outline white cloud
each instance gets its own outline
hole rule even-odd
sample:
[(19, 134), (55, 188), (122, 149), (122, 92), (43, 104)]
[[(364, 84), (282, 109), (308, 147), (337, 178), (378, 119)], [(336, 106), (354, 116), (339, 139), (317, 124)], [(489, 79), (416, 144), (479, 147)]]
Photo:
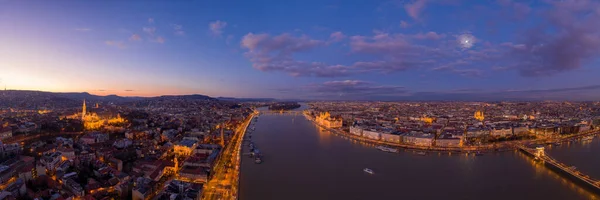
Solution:
[(223, 33), (223, 29), (227, 26), (227, 22), (222, 21), (218, 20), (213, 22), (212, 21), (209, 25), (209, 28), (212, 33), (217, 36), (219, 36)]

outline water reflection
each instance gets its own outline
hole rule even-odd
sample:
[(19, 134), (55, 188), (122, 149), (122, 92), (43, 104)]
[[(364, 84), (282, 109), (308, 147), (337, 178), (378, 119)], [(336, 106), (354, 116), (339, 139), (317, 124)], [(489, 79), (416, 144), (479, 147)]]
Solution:
[(553, 170), (545, 166), (546, 165), (542, 162), (537, 161), (530, 157), (518, 151), (513, 152), (518, 155), (518, 157), (525, 161), (534, 167), (536, 179), (540, 179), (540, 177), (550, 177), (554, 180), (560, 183), (567, 188), (578, 193), (583, 196), (587, 196), (591, 199), (600, 199), (600, 196), (589, 190), (580, 185), (576, 184), (573, 180), (568, 179), (565, 175), (560, 174)]
[[(597, 197), (542, 165), (537, 164), (520, 152), (489, 153), (483, 156), (461, 153), (431, 152), (424, 156), (416, 154), (418, 151), (401, 149), (399, 153), (389, 153), (376, 150), (374, 145), (338, 135), (322, 129), (301, 117), (296, 117), (292, 123), (292, 116), (261, 116), (252, 139), (268, 159), (262, 164), (254, 164), (253, 160), (246, 156), (242, 158), (240, 185), (240, 200), (251, 200), (284, 199), (288, 200), (373, 199), (568, 199), (599, 199)], [(367, 174), (362, 171), (367, 166), (375, 171), (374, 175)], [(554, 151), (566, 146), (552, 147)]]

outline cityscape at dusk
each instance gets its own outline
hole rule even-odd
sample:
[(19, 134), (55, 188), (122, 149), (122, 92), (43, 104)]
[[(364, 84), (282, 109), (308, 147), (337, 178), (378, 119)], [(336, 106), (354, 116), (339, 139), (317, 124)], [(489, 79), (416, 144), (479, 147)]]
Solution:
[(485, 200), (526, 199), (561, 200), (600, 199), (600, 18), (600, 1), (596, 0), (357, 0), (253, 1), (165, 0), (87, 1), (65, 0), (0, 0), (0, 183), (0, 200), (294, 200), (461, 199)]
[(2, 85), (9, 89), (60, 92), (87, 92), (100, 95), (147, 96), (182, 94), (203, 94), (211, 96), (294, 99), (363, 100), (598, 100), (600, 88), (598, 62), (600, 47), (600, 28), (594, 24), (600, 17), (597, 10), (599, 2), (591, 0), (543, 1), (516, 1), (508, 0), (486, 1), (442, 0), (355, 1), (351, 3), (340, 1), (153, 1), (149, 2), (131, 1), (97, 2), (62, 1), (25, 1), (5, 0), (0, 2), (0, 56), (2, 68)]

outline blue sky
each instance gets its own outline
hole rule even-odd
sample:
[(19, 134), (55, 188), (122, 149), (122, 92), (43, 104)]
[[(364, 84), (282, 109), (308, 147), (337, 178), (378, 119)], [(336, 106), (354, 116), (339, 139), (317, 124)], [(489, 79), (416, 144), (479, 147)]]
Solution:
[(440, 0), (355, 1), (84, 1), (28, 1), (0, 0), (0, 79), (8, 88), (64, 92), (83, 91), (101, 95), (114, 94), (126, 96), (151, 96), (167, 94), (206, 94), (211, 96), (370, 100), (600, 100), (600, 70), (597, 66), (600, 53), (600, 3), (592, 0), (534, 1), (499, 0), (494, 1)]

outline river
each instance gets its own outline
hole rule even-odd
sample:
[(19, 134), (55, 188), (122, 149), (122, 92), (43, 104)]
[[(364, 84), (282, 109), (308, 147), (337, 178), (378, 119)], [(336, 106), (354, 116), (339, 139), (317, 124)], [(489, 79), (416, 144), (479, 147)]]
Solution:
[[(463, 154), (431, 153), (425, 156), (418, 155), (409, 150), (398, 153), (388, 153), (377, 150), (373, 145), (355, 142), (332, 134), (318, 127), (300, 115), (296, 116), (282, 115), (261, 115), (255, 125), (256, 129), (252, 135), (252, 140), (263, 155), (263, 164), (255, 164), (253, 159), (246, 156), (242, 157), (240, 183), (240, 200), (316, 200), (345, 199), (360, 200), (383, 199), (575, 199), (600, 199), (600, 196), (590, 192), (517, 151), (486, 154), (482, 156), (467, 156)], [(593, 177), (600, 178), (600, 142), (597, 137), (593, 142), (584, 143), (580, 142), (548, 148), (547, 153), (561, 161), (576, 166)], [(363, 172), (363, 168), (371, 168), (376, 173), (372, 175)], [(248, 152), (247, 141), (243, 148), (243, 153)]]

